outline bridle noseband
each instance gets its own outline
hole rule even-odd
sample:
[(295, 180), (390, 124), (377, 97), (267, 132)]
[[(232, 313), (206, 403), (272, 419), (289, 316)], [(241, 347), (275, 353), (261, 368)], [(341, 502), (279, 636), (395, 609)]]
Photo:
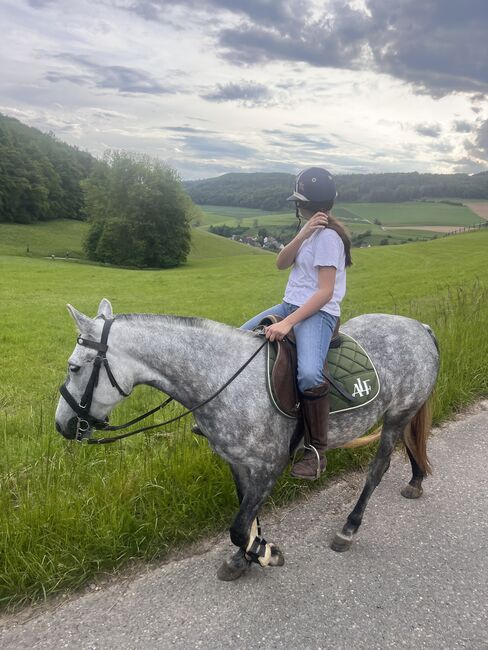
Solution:
[(62, 396), (77, 416), (76, 440), (80, 441), (85, 433), (93, 426), (103, 429), (107, 427), (108, 421), (101, 421), (89, 414), (93, 398), (94, 390), (98, 383), (101, 368), (104, 367), (108, 377), (113, 387), (116, 388), (120, 395), (126, 397), (129, 395), (120, 387), (113, 374), (108, 361), (106, 354), (108, 347), (107, 343), (110, 330), (115, 319), (105, 319), (100, 342), (93, 341), (85, 338), (81, 335), (77, 338), (77, 344), (98, 351), (93, 363), (93, 368), (85, 390), (79, 402), (73, 396), (69, 391), (65, 382), (59, 389)]

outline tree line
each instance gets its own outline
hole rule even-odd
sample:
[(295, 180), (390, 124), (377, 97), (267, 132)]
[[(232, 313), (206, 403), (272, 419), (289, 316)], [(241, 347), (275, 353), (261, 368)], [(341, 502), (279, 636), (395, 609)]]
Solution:
[(30, 223), (60, 218), (75, 219), (83, 219), (84, 199), (80, 181), (90, 175), (95, 159), (88, 153), (59, 141), (53, 134), (43, 134), (39, 130), (27, 126), (16, 119), (0, 114), (0, 222)]
[[(401, 202), (415, 200), (442, 198), (473, 199), (488, 199), (488, 172), (471, 175), (465, 174), (423, 174), (416, 172), (405, 173), (363, 174), (337, 175), (335, 179), (338, 192), (338, 201), (351, 202)], [(294, 176), (286, 173), (229, 173), (218, 177), (195, 181), (185, 181), (185, 187), (194, 202), (201, 205), (221, 205), (252, 208), (273, 211), (290, 210), (291, 206), (285, 199), (292, 193), (294, 185)]]
[(88, 258), (99, 262), (125, 266), (165, 268), (179, 265), (185, 261), (190, 249), (190, 221), (201, 216), (183, 188), (177, 173), (162, 162), (143, 155), (108, 150), (102, 160), (97, 160), (89, 154), (59, 141), (53, 134), (45, 134), (10, 117), (0, 115), (0, 222), (31, 223), (56, 219), (85, 219), (91, 224), (83, 248)]

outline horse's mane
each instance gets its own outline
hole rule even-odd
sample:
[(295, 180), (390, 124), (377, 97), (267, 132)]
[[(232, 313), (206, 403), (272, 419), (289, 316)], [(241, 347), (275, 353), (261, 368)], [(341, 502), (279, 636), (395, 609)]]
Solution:
[(149, 322), (157, 320), (173, 321), (190, 326), (200, 325), (204, 325), (211, 322), (207, 319), (196, 317), (187, 317), (168, 314), (133, 313), (128, 314), (117, 314), (114, 319), (121, 320), (130, 320), (145, 321)]
[(146, 322), (148, 323), (161, 322), (187, 327), (195, 327), (211, 331), (224, 330), (235, 332), (248, 335), (251, 333), (225, 323), (204, 318), (196, 317), (191, 317), (168, 314), (130, 313), (128, 314), (118, 314), (113, 317), (121, 321)]

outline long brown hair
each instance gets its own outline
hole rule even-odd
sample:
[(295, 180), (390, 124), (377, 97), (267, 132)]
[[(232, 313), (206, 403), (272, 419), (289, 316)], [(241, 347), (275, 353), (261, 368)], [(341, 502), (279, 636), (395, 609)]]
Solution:
[(329, 214), (327, 228), (334, 230), (341, 238), (344, 246), (345, 254), (345, 266), (348, 267), (352, 265), (351, 246), (351, 239), (349, 234), (344, 225), (335, 217)]
[(352, 264), (351, 248), (352, 244), (350, 235), (346, 228), (337, 218), (330, 214), (330, 212), (332, 205), (326, 205), (311, 203), (301, 203), (296, 207), (308, 212), (312, 215), (319, 211), (327, 212), (328, 216), (328, 223), (327, 228), (335, 231), (340, 237), (343, 243), (345, 252), (345, 263), (346, 267), (351, 266)]

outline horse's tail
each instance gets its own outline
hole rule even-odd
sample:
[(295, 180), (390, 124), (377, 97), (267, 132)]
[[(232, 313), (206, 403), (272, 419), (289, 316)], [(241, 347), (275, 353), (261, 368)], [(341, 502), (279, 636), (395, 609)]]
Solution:
[(432, 394), (412, 419), (405, 429), (403, 439), (405, 443), (424, 475), (431, 474), (432, 470), (427, 454), (427, 439), (431, 430), (432, 420)]

